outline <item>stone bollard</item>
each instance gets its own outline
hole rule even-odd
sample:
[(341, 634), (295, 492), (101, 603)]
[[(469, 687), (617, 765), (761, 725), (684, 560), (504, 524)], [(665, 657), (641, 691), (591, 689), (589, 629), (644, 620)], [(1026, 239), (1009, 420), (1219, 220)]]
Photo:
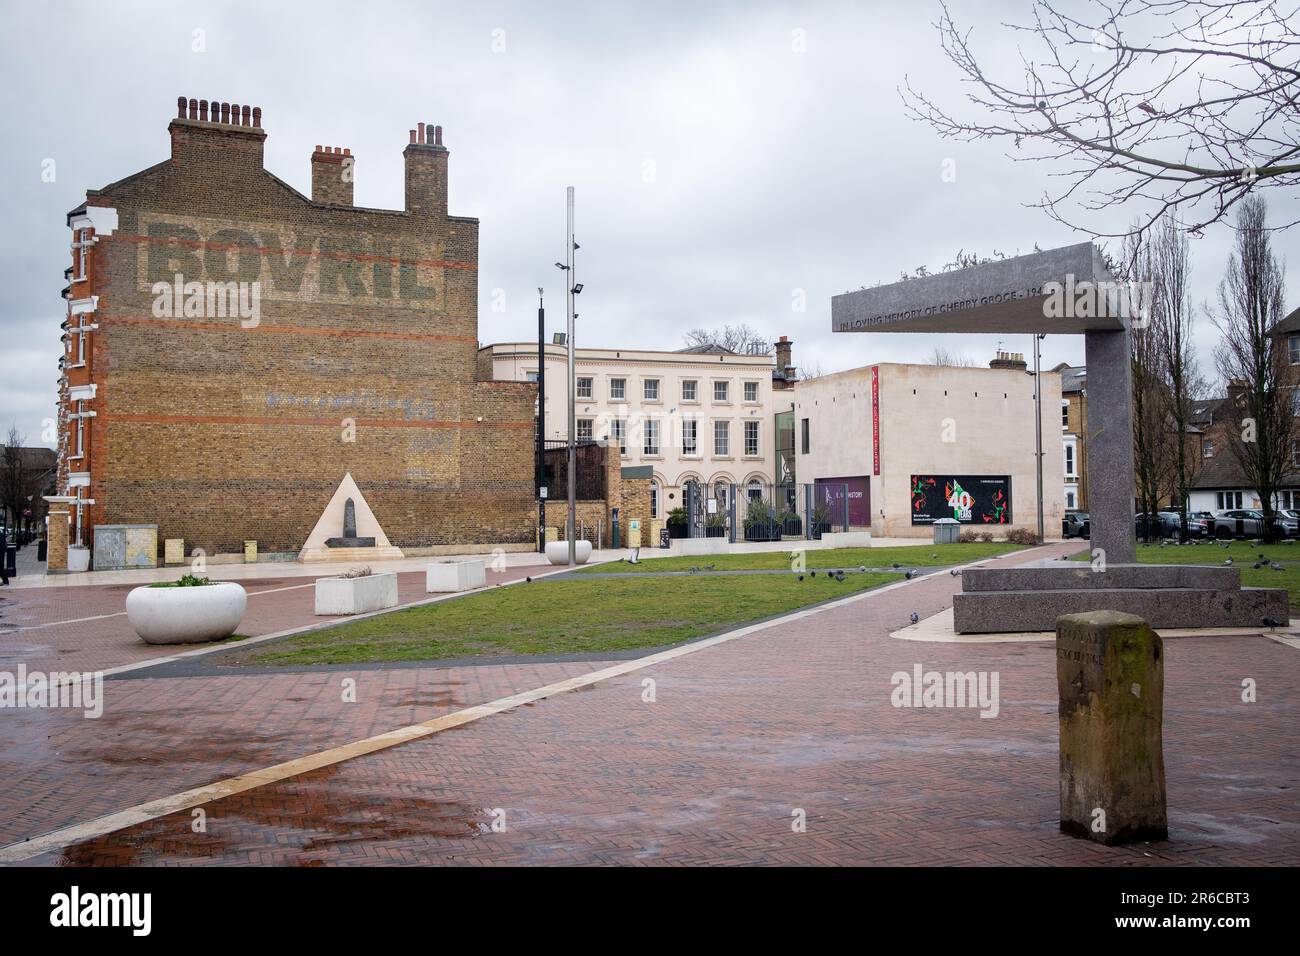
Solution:
[(1160, 636), (1140, 617), (1110, 610), (1060, 616), (1057, 620), (1056, 655), (1059, 707), (1060, 830), (1072, 835), (1109, 845), (1167, 838), (1166, 796), (1162, 738), (1163, 700), (1163, 645)]

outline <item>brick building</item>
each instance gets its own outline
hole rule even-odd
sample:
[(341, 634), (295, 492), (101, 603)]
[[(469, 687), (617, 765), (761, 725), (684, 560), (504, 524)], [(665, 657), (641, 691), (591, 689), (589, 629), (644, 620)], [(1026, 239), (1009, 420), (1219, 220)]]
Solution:
[(353, 206), (355, 158), (349, 150), (317, 146), (311, 156), (312, 196), (303, 195), (264, 168), (261, 109), (181, 98), (169, 126), (170, 158), (95, 191), (67, 217), (73, 240), (60, 394), (59, 502), (69, 507), (73, 544), (89, 545), (97, 524), (157, 524), (159, 539), (183, 537), (187, 552), (238, 553), (245, 539), (257, 540), (260, 552), (298, 552), (346, 474), (350, 473), (391, 543), (402, 549), (533, 541), (533, 413), (535, 385), (481, 380), (476, 372), (478, 220), (448, 214), (448, 156), (440, 128), (420, 123), (405, 147), (405, 210), (379, 210)]

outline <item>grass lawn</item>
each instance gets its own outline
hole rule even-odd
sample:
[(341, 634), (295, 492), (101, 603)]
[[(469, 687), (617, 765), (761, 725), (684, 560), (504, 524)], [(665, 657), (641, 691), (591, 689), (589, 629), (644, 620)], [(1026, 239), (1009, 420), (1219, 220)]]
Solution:
[[(805, 550), (806, 567), (810, 569), (833, 568), (889, 568), (896, 562), (901, 568), (955, 565), (1025, 549), (1023, 545), (1000, 543), (964, 543), (959, 544)], [(590, 574), (617, 572), (650, 573), (664, 571), (682, 571), (712, 565), (718, 570), (781, 570), (791, 568), (791, 553), (800, 542), (792, 541), (788, 550), (712, 555), (654, 558), (648, 556), (633, 566), (624, 562), (610, 563), (583, 568), (579, 573)]]
[(240, 652), (232, 660), (237, 663), (292, 665), (428, 660), (472, 656), (565, 654), (624, 650), (668, 645), (899, 580), (902, 574), (849, 574), (841, 584), (823, 575), (800, 582), (795, 576), (715, 576), (632, 579), (569, 579), (519, 584), (337, 626)]
[[(1235, 540), (1225, 546), (1223, 542), (1205, 542), (1195, 545), (1168, 545), (1164, 547), (1139, 543), (1137, 547), (1137, 558), (1140, 563), (1163, 564), (1192, 564), (1221, 565), (1229, 556), (1241, 573), (1241, 584), (1246, 587), (1280, 587), (1288, 589), (1290, 606), (1300, 606), (1300, 543), (1279, 543), (1265, 545), (1258, 542)], [(1282, 571), (1275, 570), (1268, 566), (1256, 569), (1252, 566), (1260, 560), (1262, 554), (1268, 562), (1282, 565)], [(1073, 556), (1077, 560), (1088, 560), (1088, 552)]]

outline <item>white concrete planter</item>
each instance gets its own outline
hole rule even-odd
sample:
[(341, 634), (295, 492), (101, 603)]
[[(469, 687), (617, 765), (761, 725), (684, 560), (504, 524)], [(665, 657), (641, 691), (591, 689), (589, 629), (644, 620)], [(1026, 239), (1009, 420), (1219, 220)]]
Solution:
[(486, 582), (485, 573), (485, 560), (469, 560), (467, 561), (447, 561), (430, 563), (426, 569), (426, 593), (459, 592), (484, 587)]
[[(549, 562), (553, 565), (568, 565), (569, 546), (567, 541), (554, 541), (546, 543), (545, 554)], [(592, 543), (583, 539), (576, 542), (575, 559), (578, 564), (585, 564), (589, 559), (592, 552)]]
[(90, 565), (91, 552), (89, 548), (73, 546), (69, 546), (67, 553), (67, 570), (70, 572), (83, 572), (88, 570)]
[(821, 539), (824, 546), (829, 548), (852, 547), (871, 547), (871, 533), (867, 531), (851, 531), (849, 532), (823, 532)]
[(136, 587), (126, 597), (126, 610), (129, 622), (138, 635), (148, 644), (171, 644), (205, 642), (225, 638), (234, 634), (246, 610), (246, 593), (240, 585), (229, 581), (190, 587)]
[(686, 538), (678, 539), (674, 542), (680, 555), (689, 556), (726, 554), (730, 552), (732, 546), (726, 537), (705, 537), (703, 538)]
[(394, 606), (398, 603), (397, 577), (395, 572), (382, 572), (362, 577), (351, 578), (333, 577), (317, 579), (315, 586), (315, 615), (348, 615), (364, 613)]

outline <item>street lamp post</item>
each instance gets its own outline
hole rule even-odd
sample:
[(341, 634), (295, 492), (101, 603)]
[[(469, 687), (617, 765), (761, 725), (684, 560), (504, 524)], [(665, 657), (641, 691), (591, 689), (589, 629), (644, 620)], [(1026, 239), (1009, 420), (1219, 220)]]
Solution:
[(574, 187), (568, 186), (566, 199), (567, 213), (566, 271), (567, 291), (567, 330), (566, 334), (567, 356), (568, 431), (567, 466), (568, 489), (568, 511), (566, 531), (568, 543), (568, 563), (570, 567), (576, 566), (576, 391), (574, 333), (575, 329), (574, 298), (576, 277), (575, 264), (574, 220)]
[(1044, 500), (1041, 389), (1040, 358), (1040, 341), (1046, 334), (1035, 333), (1033, 339), (1035, 414), (1036, 453), (1037, 506), (1037, 535), (1039, 544), (1044, 543)]
[(546, 526), (546, 495), (550, 489), (544, 489), (545, 477), (545, 346), (544, 342), (545, 328), (543, 289), (539, 286), (538, 329), (538, 371), (537, 375), (538, 395), (537, 447), (536, 452), (536, 492), (538, 496), (539, 518), (538, 529), (539, 533), (538, 552), (545, 552)]

